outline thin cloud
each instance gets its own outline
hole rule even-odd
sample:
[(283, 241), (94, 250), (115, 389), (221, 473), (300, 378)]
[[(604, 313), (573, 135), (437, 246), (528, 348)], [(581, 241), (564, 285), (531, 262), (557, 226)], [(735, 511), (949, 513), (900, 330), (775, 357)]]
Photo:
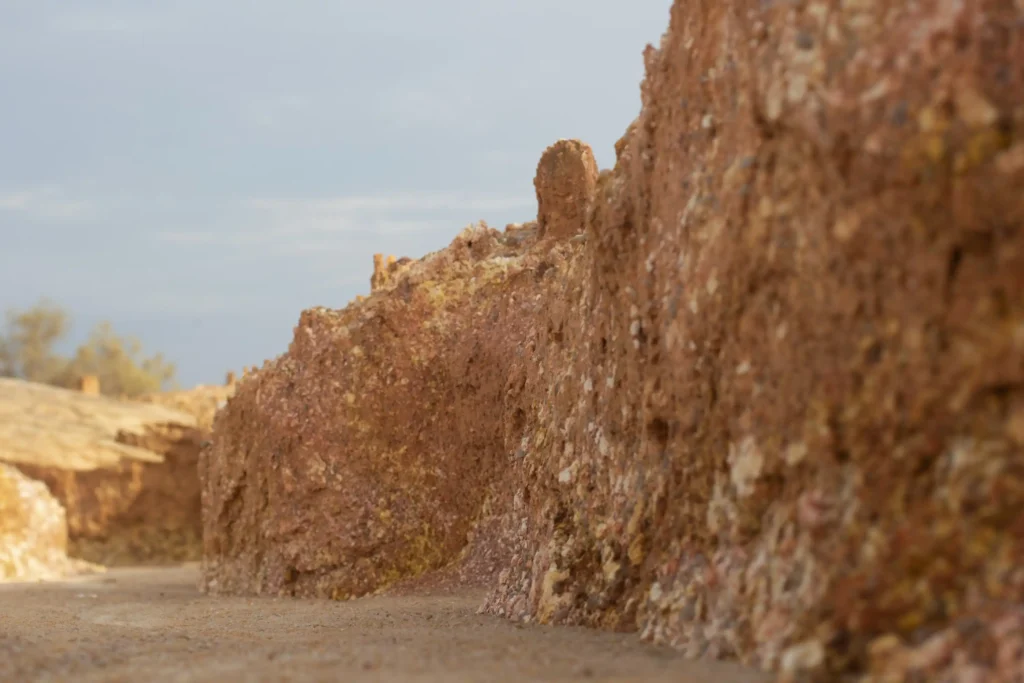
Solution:
[(171, 231), (163, 231), (157, 234), (157, 238), (162, 242), (180, 245), (200, 245), (209, 246), (223, 243), (220, 233), (214, 232), (193, 232)]
[(283, 238), (288, 237), (288, 232), (277, 229), (256, 226), (250, 229), (242, 230), (218, 230), (214, 229), (195, 231), (161, 231), (156, 234), (156, 239), (162, 243), (184, 246), (220, 247), (234, 247), (275, 245), (281, 242)]
[(455, 232), (466, 223), (489, 215), (522, 211), (524, 215), (535, 210), (535, 199), (531, 197), (507, 196), (485, 196), (430, 192), (406, 192), (400, 193), (320, 198), (254, 198), (243, 201), (242, 208), (250, 214), (249, 225), (263, 225), (265, 234), (289, 238), (331, 235), (383, 235)]
[(400, 235), (455, 234), (468, 223), (496, 213), (522, 212), (524, 216), (536, 210), (533, 197), (464, 195), (452, 193), (408, 192), (404, 193), (317, 198), (247, 198), (226, 210), (219, 221), (224, 225), (246, 226), (242, 229), (227, 228), (223, 229), (169, 230), (157, 233), (156, 238), (164, 243), (186, 246), (257, 247), (272, 246), (283, 251), (307, 253), (343, 247), (355, 237), (359, 239)]
[(454, 236), (460, 227), (451, 221), (441, 220), (383, 220), (376, 224), (376, 232), (385, 235), (405, 235), (449, 230)]
[(92, 202), (70, 198), (60, 188), (50, 187), (43, 187), (0, 192), (0, 212), (15, 213), (30, 218), (45, 220), (70, 221), (89, 218), (94, 215), (96, 207)]
[(312, 104), (311, 98), (307, 96), (294, 94), (289, 94), (253, 100), (243, 106), (242, 119), (251, 126), (263, 129), (295, 125), (310, 111)]
[(50, 19), (50, 28), (56, 32), (78, 34), (134, 34), (150, 32), (164, 28), (167, 24), (165, 19), (160, 17), (123, 14), (116, 14), (100, 11), (81, 11), (77, 12), (66, 12), (55, 15)]
[(382, 112), (397, 128), (431, 127), (448, 128), (457, 126), (463, 128), (472, 126), (474, 120), (480, 113), (474, 109), (472, 96), (449, 83), (439, 83), (436, 88), (396, 87), (382, 97)]
[(180, 293), (150, 289), (128, 300), (127, 304), (121, 303), (121, 313), (145, 315), (157, 311), (165, 315), (184, 315), (195, 316), (214, 315), (234, 312), (245, 308), (252, 309), (266, 304), (267, 298), (266, 293), (246, 294), (235, 292), (228, 294), (217, 294), (213, 292), (205, 292), (199, 297), (193, 292)]
[(453, 193), (407, 192), (407, 193), (354, 196), (331, 198), (291, 198), (287, 199), (265, 198), (256, 198), (245, 200), (243, 206), (253, 209), (282, 212), (327, 213), (342, 213), (366, 211), (409, 211), (422, 210), (469, 211), (503, 211), (531, 207), (535, 201), (533, 197), (519, 196), (470, 196)]

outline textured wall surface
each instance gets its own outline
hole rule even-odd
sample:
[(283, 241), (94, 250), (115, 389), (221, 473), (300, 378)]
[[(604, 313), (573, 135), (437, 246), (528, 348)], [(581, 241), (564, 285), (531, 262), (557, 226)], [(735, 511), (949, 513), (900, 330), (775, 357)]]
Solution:
[(491, 603), (493, 609), (554, 621), (640, 627), (646, 636), (702, 654), (739, 656), (766, 666), (813, 671), (825, 679), (868, 661), (889, 672), (947, 667), (959, 647), (966, 677), (976, 656), (1008, 678), (1019, 662), (1024, 480), (1021, 431), (1024, 370), (1024, 171), (1021, 12), (1013, 3), (731, 3), (677, 3), (661, 49), (648, 49), (643, 113), (620, 144), (618, 168), (602, 178), (589, 230), (587, 275), (569, 295), (571, 314), (547, 324), (563, 330), (562, 341), (539, 352), (531, 393), (548, 392), (534, 416), (536, 449), (528, 453), (517, 488), (533, 494), (519, 515), (530, 529)]
[[(633, 630), (698, 656), (736, 657), (800, 680), (836, 680), (848, 672), (878, 680), (1016, 680), (1024, 668), (1024, 240), (1024, 8), (1011, 1), (676, 2), (661, 46), (647, 49), (642, 112), (619, 143), (614, 171), (550, 174), (544, 159), (538, 168), (539, 223), (500, 234), (477, 229), (420, 262), (389, 265), (370, 297), (343, 310), (304, 312), (290, 351), (247, 379), (216, 425), (215, 444), (203, 460), (207, 585), (215, 590), (356, 596), (450, 561), (486, 558), (477, 575), (492, 582), (486, 609), (513, 618)], [(544, 230), (548, 179), (570, 178), (558, 206), (587, 207), (580, 229)], [(558, 143), (580, 154), (573, 168), (590, 169), (585, 145)]]
[(507, 385), (511, 366), (524, 361), (523, 345), (545, 301), (539, 294), (545, 271), (560, 256), (535, 247), (537, 231), (527, 228), (499, 232), (481, 224), (464, 230), (447, 249), (405, 266), (378, 283), (375, 295), (338, 312), (319, 309), (303, 312), (289, 352), (244, 379), (216, 423), (214, 445), (202, 458), (206, 585), (210, 591), (248, 591), (337, 597), (362, 594), (451, 561), (464, 547), (492, 486), (507, 473), (505, 416), (511, 412)]

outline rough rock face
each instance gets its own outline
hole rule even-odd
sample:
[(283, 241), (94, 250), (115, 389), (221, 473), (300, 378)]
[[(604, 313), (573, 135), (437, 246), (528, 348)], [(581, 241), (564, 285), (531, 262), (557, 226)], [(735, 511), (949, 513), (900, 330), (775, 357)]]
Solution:
[[(660, 49), (647, 49), (642, 113), (618, 145), (616, 170), (602, 174), (588, 205), (585, 240), (563, 241), (572, 230), (543, 229), (559, 211), (540, 206), (539, 231), (551, 239), (520, 245), (512, 261), (467, 236), (408, 269), (431, 274), (381, 290), (344, 312), (306, 311), (289, 352), (247, 380), (216, 426), (216, 446), (204, 462), (207, 580), (221, 590), (358, 594), (482, 548), (501, 567), (486, 609), (509, 617), (627, 629), (699, 656), (736, 657), (800, 680), (832, 681), (854, 672), (875, 680), (1011, 681), (1024, 674), (1024, 166), (1024, 8), (1010, 1), (677, 3)], [(467, 549), (463, 541), (473, 519), (482, 519)]]
[(72, 565), (66, 554), (67, 538), (67, 526), (63, 508), (51, 495), (43, 484), (30, 479), (13, 467), (0, 463), (0, 580), (33, 580), (59, 578), (68, 572)]
[(0, 380), (0, 462), (9, 463), (31, 478), (43, 482), (65, 509), (72, 556), (103, 564), (149, 563), (198, 559), (200, 546), (200, 515), (197, 461), (203, 435), (194, 416), (160, 406), (121, 401), (12, 380)]
[(543, 442), (527, 455), (515, 488), (534, 494), (514, 528), (529, 528), (490, 606), (554, 621), (641, 628), (648, 637), (700, 654), (739, 656), (769, 667), (812, 672), (826, 680), (864, 664), (918, 652), (911, 675), (934, 675), (933, 667), (997, 666), (1001, 680), (1022, 664), (1024, 454), (1019, 429), (1024, 373), (1024, 170), (1021, 9), (1011, 3), (887, 2), (769, 4), (677, 2), (661, 50), (648, 49), (643, 113), (621, 145), (617, 170), (603, 178), (588, 236), (589, 275), (572, 294), (569, 316), (548, 324), (564, 328), (564, 343), (541, 347), (527, 392), (538, 396), (532, 430)]
[(516, 412), (510, 406), (510, 368), (526, 353), (523, 344), (540, 312), (539, 285), (565, 256), (566, 248), (533, 251), (531, 231), (513, 229), (503, 234), (482, 224), (465, 229), (447, 249), (412, 264), (381, 285), (376, 294), (341, 311), (315, 309), (303, 312), (288, 353), (245, 378), (216, 423), (214, 446), (202, 458), (206, 588), (213, 591), (332, 596), (360, 595), (450, 561), (462, 550), (492, 486), (509, 467), (504, 444), (509, 437), (502, 416)]
[(594, 196), (598, 174), (597, 165), (590, 147), (577, 140), (560, 140), (544, 152), (538, 165), (534, 183), (538, 204), (538, 224), (541, 237), (567, 238), (582, 232), (585, 228), (590, 199)]
[(371, 291), (375, 291), (383, 288), (394, 280), (397, 272), (412, 261), (407, 256), (397, 260), (395, 256), (387, 256), (386, 261), (383, 254), (375, 254), (373, 258), (373, 272), (371, 276)]

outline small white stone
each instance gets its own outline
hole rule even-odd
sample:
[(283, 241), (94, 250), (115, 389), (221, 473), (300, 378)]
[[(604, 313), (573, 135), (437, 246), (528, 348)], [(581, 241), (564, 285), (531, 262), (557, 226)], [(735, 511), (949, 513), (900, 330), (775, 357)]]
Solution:
[(783, 672), (792, 673), (800, 671), (810, 671), (818, 668), (823, 664), (825, 657), (824, 647), (819, 641), (809, 640), (790, 647), (782, 654), (781, 667)]
[(787, 90), (787, 98), (789, 102), (794, 104), (802, 101), (806, 96), (808, 89), (808, 85), (806, 75), (799, 73), (793, 73), (790, 77)]
[(744, 498), (754, 493), (756, 481), (760, 478), (764, 464), (764, 458), (753, 436), (748, 436), (737, 446), (731, 444), (728, 461), (731, 466), (730, 477), (733, 485), (739, 498)]
[(862, 93), (859, 98), (862, 103), (871, 103), (884, 97), (889, 93), (891, 85), (888, 76), (885, 76)]
[(774, 122), (780, 118), (783, 106), (783, 87), (780, 79), (775, 78), (768, 87), (766, 95), (765, 114), (767, 119)]
[(572, 473), (570, 468), (565, 468), (559, 473), (558, 478), (559, 483), (564, 484), (569, 484), (572, 479)]
[(785, 460), (788, 466), (794, 466), (803, 461), (807, 454), (808, 450), (806, 444), (801, 442), (787, 446), (785, 453)]
[(961, 470), (968, 466), (977, 462), (981, 453), (979, 453), (973, 440), (969, 438), (956, 438), (951, 445), (948, 454), (952, 470), (956, 472)]

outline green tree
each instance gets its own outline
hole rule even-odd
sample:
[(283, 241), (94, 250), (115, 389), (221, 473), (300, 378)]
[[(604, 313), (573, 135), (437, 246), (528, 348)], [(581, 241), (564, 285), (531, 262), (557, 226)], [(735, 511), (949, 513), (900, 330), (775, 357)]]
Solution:
[(141, 342), (135, 338), (119, 336), (108, 322), (99, 323), (92, 331), (86, 342), (79, 347), (70, 359), (55, 353), (54, 346), (66, 336), (70, 328), (70, 318), (64, 310), (44, 299), (34, 307), (24, 311), (12, 311), (7, 314), (5, 331), (0, 337), (0, 376), (12, 377), (69, 388), (75, 387), (84, 375), (97, 375), (103, 394), (132, 397), (174, 386), (176, 367), (160, 354), (144, 356)]
[(64, 382), (65, 386), (76, 382), (84, 375), (97, 375), (103, 393), (113, 395), (123, 395), (131, 397), (159, 391), (173, 383), (177, 369), (160, 354), (147, 357), (143, 356), (142, 345), (138, 339), (118, 336), (108, 322), (102, 322), (94, 328), (88, 340), (78, 348), (74, 356), (67, 364)]
[(66, 312), (48, 300), (43, 299), (34, 307), (25, 311), (11, 310), (6, 315), (6, 331), (0, 338), (0, 376), (15, 377), (38, 383), (54, 383), (63, 372), (66, 361), (54, 352), (54, 345), (65, 337), (70, 327), (70, 319)]

